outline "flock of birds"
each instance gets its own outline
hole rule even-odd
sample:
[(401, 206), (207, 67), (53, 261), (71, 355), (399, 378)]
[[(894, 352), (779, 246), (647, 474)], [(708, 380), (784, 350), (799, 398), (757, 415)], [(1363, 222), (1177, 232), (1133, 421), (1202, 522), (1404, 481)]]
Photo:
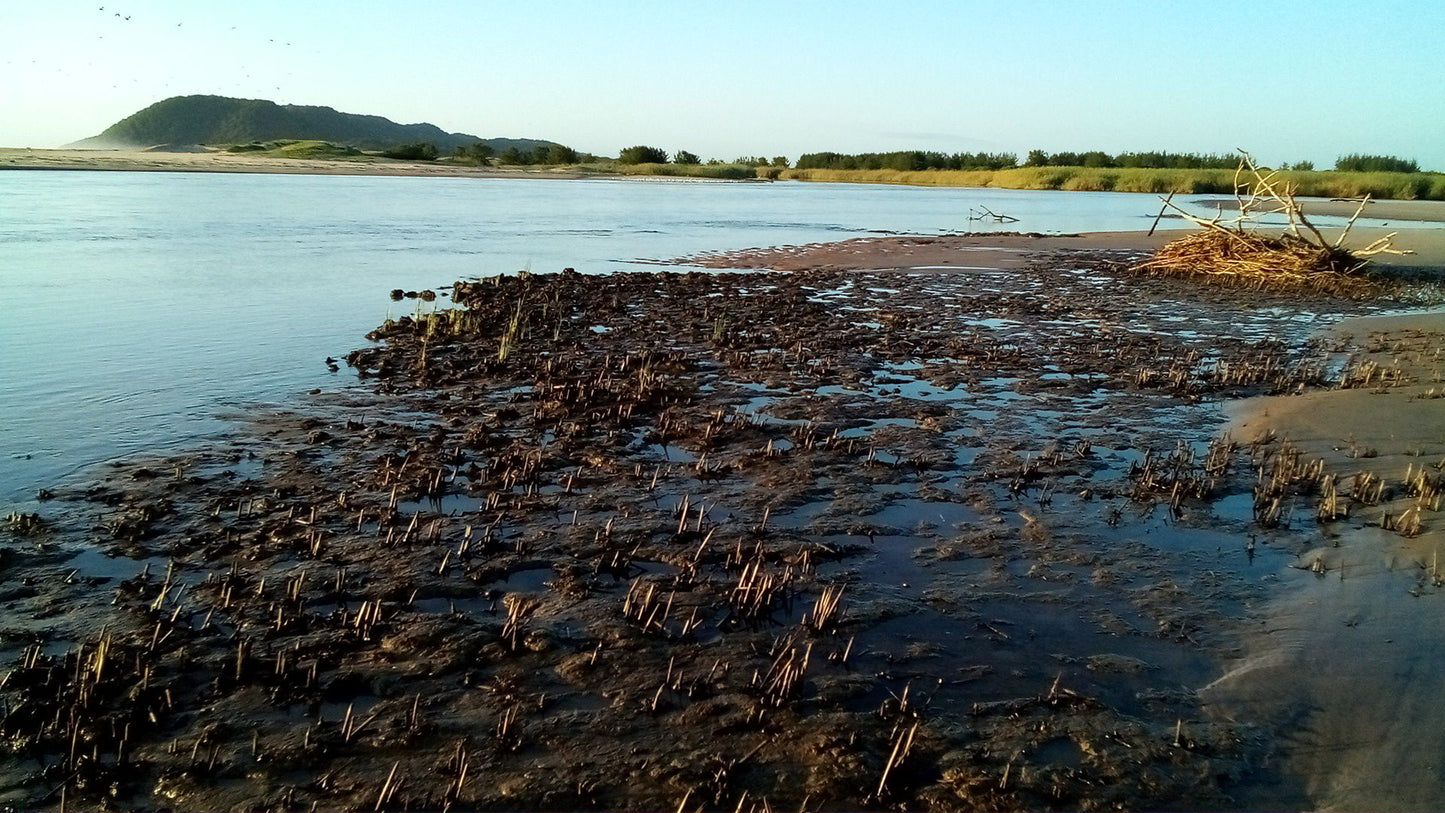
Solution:
[[(117, 24), (126, 23), (139, 23), (144, 18), (137, 18), (127, 10), (117, 10), (112, 6), (97, 6), (97, 15), (107, 17)], [(76, 70), (75, 52), (67, 54), (56, 54), (58, 63), (53, 71), (60, 76), (71, 76)], [(228, 33), (242, 41), (237, 44), (260, 45), (262, 36), (249, 37), (241, 27), (230, 24)], [(266, 36), (265, 42), (268, 46), (289, 48), (293, 46), (292, 42)], [(44, 69), (42, 57), (36, 56), (29, 59), (29, 70), (33, 73)], [(5, 67), (24, 63), (24, 59), (4, 59)], [(96, 68), (95, 62), (81, 62), (80, 66), (86, 68)], [(185, 26), (185, 21), (177, 21), (173, 28), (182, 30)], [(111, 89), (119, 89), (123, 81), (112, 81)], [(96, 33), (96, 40), (105, 40), (107, 37), (107, 33)], [(130, 84), (139, 84), (142, 80), (137, 77), (130, 77)], [(242, 71), (243, 78), (251, 79), (251, 73)], [(277, 85), (274, 89), (281, 90), (281, 86)]]
[[(131, 21), (132, 15), (119, 12), (112, 12), (112, 16), (123, 21)], [(105, 5), (98, 8), (99, 12), (104, 13), (106, 9)], [(183, 27), (183, 22), (177, 22), (175, 27), (179, 28)], [(276, 43), (277, 41), (273, 38), (268, 38), (268, 43)], [(229, 27), (231, 31), (236, 31), (238, 27), (233, 25)], [(280, 43), (287, 47), (292, 46), (291, 42)]]

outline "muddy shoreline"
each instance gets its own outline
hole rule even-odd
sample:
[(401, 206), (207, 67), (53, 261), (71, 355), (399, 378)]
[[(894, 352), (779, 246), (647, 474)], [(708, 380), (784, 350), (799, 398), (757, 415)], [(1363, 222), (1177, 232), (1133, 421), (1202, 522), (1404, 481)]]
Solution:
[[(184, 455), (117, 461), (90, 486), (48, 495), (42, 511), (9, 519), (0, 549), (9, 611), (1, 635), (4, 755), (0, 804), (25, 809), (991, 809), (1216, 808), (1313, 802), (1274, 723), (1226, 716), (1200, 693), (1249, 650), (1244, 628), (1279, 591), (1279, 574), (1308, 544), (1298, 529), (1260, 528), (1255, 466), (1282, 456), (1278, 438), (1224, 437), (1226, 399), (1329, 389), (1363, 369), (1350, 340), (1311, 336), (1336, 318), (1441, 300), (1437, 284), (1390, 279), (1368, 300), (1292, 296), (1136, 276), (1125, 268), (1139, 250), (1026, 245), (989, 268), (905, 260), (842, 271), (832, 257), (795, 272), (516, 275), (396, 297), (416, 306), (345, 360), (374, 390), (319, 394), (289, 411), (250, 416), (234, 435)], [(767, 265), (754, 253), (714, 261)]]

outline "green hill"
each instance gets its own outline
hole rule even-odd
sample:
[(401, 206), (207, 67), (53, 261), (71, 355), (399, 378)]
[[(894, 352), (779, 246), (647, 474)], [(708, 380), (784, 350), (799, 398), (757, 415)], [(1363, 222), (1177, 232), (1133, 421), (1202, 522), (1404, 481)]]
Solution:
[(430, 142), (444, 155), (460, 147), (483, 141), (498, 152), (511, 148), (529, 150), (552, 143), (543, 140), (498, 138), (486, 139), (463, 133), (449, 133), (429, 123), (402, 125), (380, 116), (343, 113), (323, 106), (279, 105), (270, 101), (199, 95), (173, 97), (156, 103), (112, 125), (102, 133), (66, 146), (77, 148), (142, 148), (160, 144), (240, 144), (288, 139), (325, 141), (368, 149), (383, 149), (407, 143)]

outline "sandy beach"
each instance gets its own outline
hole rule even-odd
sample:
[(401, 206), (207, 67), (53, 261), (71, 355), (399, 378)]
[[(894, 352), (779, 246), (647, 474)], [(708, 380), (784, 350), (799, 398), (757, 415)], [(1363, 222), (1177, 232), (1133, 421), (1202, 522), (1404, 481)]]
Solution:
[(0, 170), (54, 170), (208, 172), (435, 177), (528, 177), (573, 178), (588, 177), (582, 173), (552, 169), (516, 169), (486, 168), (441, 162), (407, 161), (368, 156), (327, 159), (286, 158), (259, 156), (252, 153), (230, 153), (199, 148), (195, 151), (101, 150), (0, 148)]

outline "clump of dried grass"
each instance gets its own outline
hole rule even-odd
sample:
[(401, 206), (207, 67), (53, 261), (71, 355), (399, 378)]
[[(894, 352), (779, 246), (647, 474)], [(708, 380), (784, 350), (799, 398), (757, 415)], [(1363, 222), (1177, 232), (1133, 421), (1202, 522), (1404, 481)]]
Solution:
[[(1382, 253), (1404, 253), (1391, 248), (1392, 234), (1353, 252), (1342, 245), (1369, 200), (1367, 195), (1336, 241), (1330, 241), (1307, 219), (1291, 184), (1276, 180), (1276, 172), (1261, 170), (1244, 151), (1236, 175), (1237, 215), (1227, 220), (1222, 217), (1204, 219), (1187, 212), (1166, 198), (1160, 216), (1170, 209), (1202, 228), (1163, 246), (1154, 256), (1133, 266), (1135, 270), (1157, 274), (1203, 278), (1210, 281), (1258, 287), (1304, 289), (1345, 294), (1363, 293), (1373, 286), (1361, 276), (1371, 256)], [(1259, 219), (1266, 215), (1286, 215), (1289, 229), (1277, 236), (1261, 233)]]
[(1359, 273), (1369, 262), (1342, 248), (1318, 245), (1308, 240), (1289, 234), (1274, 237), (1251, 232), (1228, 229), (1205, 229), (1170, 242), (1148, 259), (1136, 265), (1135, 269), (1152, 272), (1192, 276), (1205, 275), (1224, 281), (1232, 278), (1241, 282), (1269, 282), (1292, 286), (1336, 283)]

